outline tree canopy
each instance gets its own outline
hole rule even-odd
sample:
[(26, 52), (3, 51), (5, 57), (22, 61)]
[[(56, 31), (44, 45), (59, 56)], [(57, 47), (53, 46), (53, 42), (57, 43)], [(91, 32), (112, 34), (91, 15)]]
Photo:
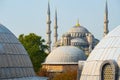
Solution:
[(19, 40), (23, 45), (24, 47), (27, 51), (30, 57), (35, 71), (38, 72), (41, 66), (41, 64), (45, 59), (47, 55), (45, 52), (47, 49), (48, 48), (47, 45), (44, 44), (45, 42), (44, 38), (43, 40), (42, 37), (37, 35), (33, 33), (28, 34), (30, 35), (25, 35), (23, 34), (19, 35)]

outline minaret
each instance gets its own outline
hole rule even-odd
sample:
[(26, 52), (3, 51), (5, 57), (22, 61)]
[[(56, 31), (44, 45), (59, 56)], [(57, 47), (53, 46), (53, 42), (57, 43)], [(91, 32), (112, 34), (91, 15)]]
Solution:
[(47, 34), (46, 32), (47, 36), (47, 44), (49, 48), (48, 49), (48, 53), (52, 52), (51, 51), (51, 26), (50, 13), (50, 6), (48, 1), (48, 5), (47, 18)]
[(56, 43), (58, 39), (58, 35), (57, 30), (58, 27), (57, 22), (57, 10), (55, 10), (55, 17), (54, 30), (54, 43)]
[(93, 35), (90, 33), (87, 34), (87, 39), (89, 46), (89, 53), (92, 51), (93, 47)]
[(103, 37), (104, 37), (109, 33), (108, 26), (109, 21), (108, 18), (108, 9), (107, 0), (106, 1), (106, 5), (105, 9), (104, 22), (104, 32)]

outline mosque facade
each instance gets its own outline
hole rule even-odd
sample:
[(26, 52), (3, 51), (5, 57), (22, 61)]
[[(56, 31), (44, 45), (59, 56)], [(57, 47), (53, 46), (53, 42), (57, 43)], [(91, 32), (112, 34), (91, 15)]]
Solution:
[[(51, 49), (51, 27), (50, 10), (50, 6), (48, 2), (47, 21), (47, 44), (49, 48), (49, 54), (46, 59), (44, 63), (43, 64), (43, 68), (47, 69), (48, 72), (63, 72), (68, 68), (73, 67), (74, 69), (78, 69), (79, 67), (79, 69), (78, 73), (81, 74), (82, 70), (81, 68), (83, 67), (84, 63), (85, 62), (87, 58), (86, 55), (89, 55), (94, 48), (97, 44), (99, 41), (99, 40), (95, 38), (93, 34), (83, 26), (80, 25), (79, 21), (78, 19), (77, 24), (70, 29), (65, 33), (64, 33), (60, 39), (58, 39), (58, 35), (57, 31), (58, 27), (57, 22), (57, 11), (55, 11), (55, 16), (54, 33), (54, 42), (52, 50)], [(108, 28), (108, 15), (107, 2), (106, 4), (104, 23), (104, 31), (103, 36), (106, 36), (109, 31)], [(79, 61), (81, 61), (81, 63), (79, 62), (83, 66), (79, 65), (78, 67), (78, 60)], [(80, 76), (81, 75), (78, 75), (78, 80)]]
[[(108, 29), (108, 24), (109, 22), (108, 17), (108, 13), (107, 2), (106, 5), (104, 23), (104, 33), (103, 35), (104, 37), (96, 47), (96, 44), (100, 41), (94, 37), (91, 32), (90, 32), (84, 27), (79, 24), (79, 22), (68, 31), (58, 40), (58, 36), (57, 29), (58, 28), (57, 21), (57, 10), (55, 13), (55, 17), (54, 36), (54, 48), (55, 49), (51, 50), (51, 27), (50, 10), (50, 6), (48, 2), (48, 4), (47, 27), (47, 44), (49, 48), (49, 54), (43, 64), (43, 68), (45, 68), (50, 72), (62, 72), (69, 68), (78, 69), (78, 80), (120, 80), (120, 31), (120, 26), (119, 26), (108, 34), (109, 30)], [(22, 45), (14, 35), (14, 34), (1, 24), (0, 25), (0, 80), (47, 80), (47, 78), (37, 77), (33, 69), (33, 66), (29, 57), (29, 56), (26, 51)], [(87, 60), (86, 54), (90, 53), (91, 52)]]
[(99, 40), (95, 38), (92, 34), (92, 33), (89, 32), (86, 28), (82, 26), (78, 23), (74, 26), (68, 31), (64, 34), (62, 35), (61, 39), (57, 41), (54, 45), (55, 49), (56, 48), (60, 46), (74, 46), (79, 48), (83, 50), (84, 52), (84, 54), (85, 52), (87, 56), (88, 55), (99, 41)]
[[(74, 26), (65, 33), (64, 33), (60, 39), (58, 39), (58, 32), (57, 28), (58, 30), (57, 17), (57, 11), (56, 9), (55, 14), (54, 29), (54, 40), (52, 48), (51, 47), (52, 40), (51, 39), (51, 31), (52, 33), (51, 28), (51, 22), (50, 13), (51, 15), (50, 10), (50, 4), (48, 3), (47, 19), (47, 34), (46, 32), (47, 36), (47, 39), (46, 39), (48, 47), (49, 47), (48, 53), (49, 53), (54, 49), (61, 46), (73, 46), (77, 47), (81, 49), (85, 52), (86, 55), (90, 55), (89, 54), (94, 48), (99, 41), (99, 40), (95, 38), (93, 34), (83, 26), (80, 25), (79, 20), (77, 22), (75, 26)], [(107, 24), (106, 22), (105, 24)], [(106, 31), (105, 33), (107, 33)]]

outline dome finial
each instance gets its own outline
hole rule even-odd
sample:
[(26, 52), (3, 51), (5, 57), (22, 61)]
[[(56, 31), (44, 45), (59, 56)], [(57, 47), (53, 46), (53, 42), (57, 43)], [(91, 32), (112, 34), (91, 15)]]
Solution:
[(80, 26), (79, 21), (79, 20), (78, 18), (76, 26), (79, 27)]

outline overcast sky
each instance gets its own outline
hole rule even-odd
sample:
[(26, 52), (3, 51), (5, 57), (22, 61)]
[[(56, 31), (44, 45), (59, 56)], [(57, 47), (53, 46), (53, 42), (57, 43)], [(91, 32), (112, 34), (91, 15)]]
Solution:
[[(51, 29), (53, 30), (54, 25), (54, 18), (55, 10), (57, 7), (58, 15), (58, 31), (59, 37), (75, 25), (78, 18), (79, 18), (80, 24), (86, 28), (92, 33), (93, 33), (96, 38), (101, 39), (103, 35), (103, 28), (104, 18), (105, 4), (106, 0), (50, 0), (51, 12), (51, 21), (52, 19)], [(4, 25), (14, 33), (17, 37), (21, 34), (24, 34), (35, 33), (40, 36), (42, 36), (45, 40), (46, 36), (46, 22), (47, 10), (48, 0), (0, 0), (0, 23)], [(109, 16), (109, 29), (110, 31), (120, 24), (120, 0), (108, 0)], [(52, 30), (52, 34), (53, 34), (53, 32)], [(52, 39), (53, 39), (53, 37), (52, 35)]]

